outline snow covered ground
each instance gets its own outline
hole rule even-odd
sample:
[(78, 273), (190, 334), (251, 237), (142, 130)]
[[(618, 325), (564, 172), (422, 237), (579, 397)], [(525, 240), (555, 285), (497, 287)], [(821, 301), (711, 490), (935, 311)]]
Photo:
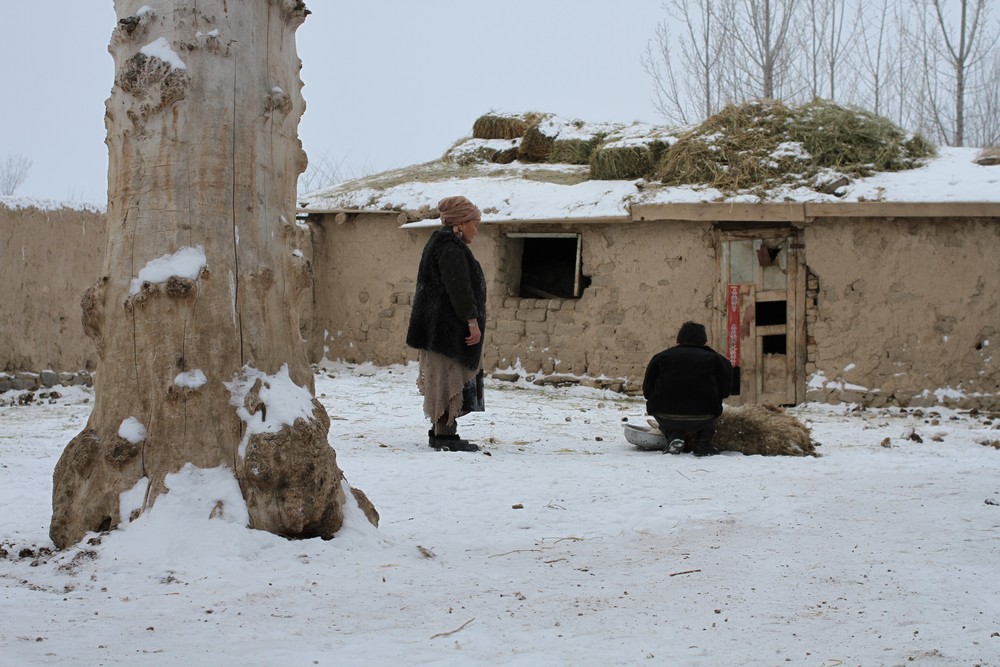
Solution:
[(703, 459), (634, 450), (622, 437), (622, 419), (644, 422), (642, 402), (595, 390), (539, 388), (490, 381), (487, 412), (463, 418), (460, 432), (486, 446), (482, 453), (439, 453), (428, 448), (413, 368), (330, 365), (317, 378), (317, 393), (333, 420), (329, 437), (349, 482), (367, 492), (382, 515), (377, 531), (354, 514), (335, 540), (289, 541), (241, 526), (238, 512), (209, 521), (216, 498), (239, 497), (222, 472), (188, 470), (168, 479), (172, 491), (136, 522), (63, 552), (47, 553), (52, 468), (65, 445), (85, 424), (94, 396), (87, 389), (64, 389), (55, 403), (9, 404), (16, 392), (0, 396), (0, 503), (5, 509), (0, 529), (0, 665), (758, 665), (1000, 665), (1000, 450), (988, 444), (1000, 440), (1000, 416), (944, 410), (861, 410), (846, 406), (805, 405), (794, 410), (821, 444), (819, 458), (770, 458), (732, 454)]

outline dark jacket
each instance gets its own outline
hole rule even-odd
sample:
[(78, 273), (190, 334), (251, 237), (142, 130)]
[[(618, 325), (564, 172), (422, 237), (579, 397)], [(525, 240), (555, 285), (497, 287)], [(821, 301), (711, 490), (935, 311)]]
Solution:
[(425, 245), (418, 269), (416, 286), (405, 344), (413, 348), (434, 351), (457, 361), (471, 369), (479, 369), (483, 343), (482, 338), (476, 346), (466, 346), (464, 339), (469, 335), (468, 320), (477, 319), (481, 333), (485, 331), (486, 309), (486, 281), (480, 265), (465, 242), (448, 227), (435, 231)]
[(647, 400), (647, 412), (652, 415), (722, 415), (722, 400), (730, 395), (732, 384), (732, 367), (728, 359), (706, 346), (689, 346), (677, 345), (656, 354), (648, 364), (643, 384), (643, 395)]

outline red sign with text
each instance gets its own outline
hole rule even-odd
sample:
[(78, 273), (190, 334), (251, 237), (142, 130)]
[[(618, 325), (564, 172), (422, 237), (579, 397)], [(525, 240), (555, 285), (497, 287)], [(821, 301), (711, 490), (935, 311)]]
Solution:
[(739, 285), (730, 284), (727, 288), (727, 327), (726, 342), (727, 358), (734, 367), (740, 367), (740, 308)]

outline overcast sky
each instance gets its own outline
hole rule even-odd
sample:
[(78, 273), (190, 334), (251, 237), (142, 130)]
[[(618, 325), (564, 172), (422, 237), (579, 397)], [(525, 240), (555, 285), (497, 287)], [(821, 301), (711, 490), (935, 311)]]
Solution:
[[(359, 175), (438, 158), (454, 141), (470, 133), (474, 119), (488, 111), (544, 111), (589, 121), (659, 121), (652, 104), (653, 86), (640, 64), (641, 54), (664, 14), (660, 0), (507, 0), (489, 3), (472, 0), (306, 0), (312, 14), (297, 33), (307, 107), (299, 131), (310, 158), (340, 165), (345, 176)], [(29, 2), (2, 1), (0, 14), (0, 75), (5, 99), (0, 108), (0, 161), (12, 154), (22, 154), (33, 162), (28, 178), (16, 195), (105, 204), (107, 176), (104, 106), (113, 82), (114, 68), (107, 46), (115, 20), (113, 0), (49, 0)], [(146, 0), (151, 8), (166, 0)]]

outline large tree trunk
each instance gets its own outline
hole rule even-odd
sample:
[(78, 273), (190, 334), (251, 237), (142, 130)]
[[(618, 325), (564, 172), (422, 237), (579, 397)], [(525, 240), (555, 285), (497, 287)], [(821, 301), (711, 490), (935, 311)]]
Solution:
[[(55, 469), (51, 538), (59, 548), (75, 543), (88, 531), (108, 529), (150, 507), (164, 490), (164, 477), (189, 463), (200, 468), (228, 467), (241, 485), (253, 527), (292, 537), (332, 537), (343, 523), (343, 505), (351, 491), (374, 524), (378, 515), (362, 493), (347, 486), (327, 439), (329, 419), (318, 402), (299, 327), (300, 301), (311, 286), (308, 231), (294, 219), (295, 183), (306, 162), (296, 131), (304, 108), (294, 34), (309, 12), (297, 0), (174, 0), (151, 9), (141, 0), (114, 0), (119, 21), (109, 45), (117, 71), (107, 110), (109, 161), (108, 245), (103, 276), (83, 297), (84, 327), (99, 349), (95, 407), (86, 428), (70, 442)], [(122, 506), (121, 495), (144, 498), (137, 506)]]

